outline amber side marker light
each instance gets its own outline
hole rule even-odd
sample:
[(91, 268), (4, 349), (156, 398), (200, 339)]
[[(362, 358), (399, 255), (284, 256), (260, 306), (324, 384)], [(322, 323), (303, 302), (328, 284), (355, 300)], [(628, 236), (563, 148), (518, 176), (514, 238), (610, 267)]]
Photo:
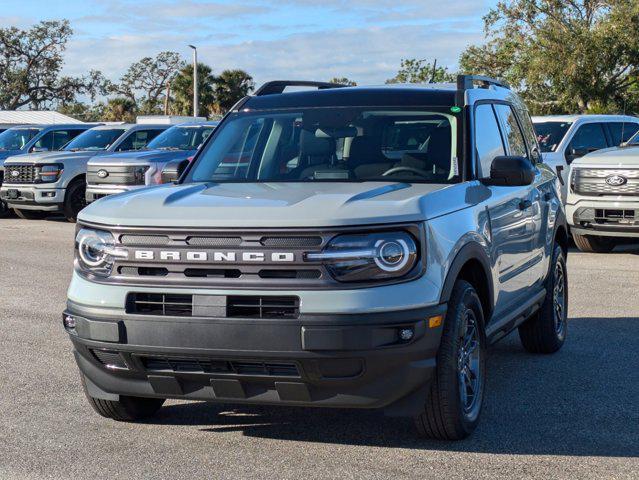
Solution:
[(443, 315), (437, 315), (439, 316), (430, 317), (429, 320), (429, 328), (436, 328), (441, 326), (443, 321)]

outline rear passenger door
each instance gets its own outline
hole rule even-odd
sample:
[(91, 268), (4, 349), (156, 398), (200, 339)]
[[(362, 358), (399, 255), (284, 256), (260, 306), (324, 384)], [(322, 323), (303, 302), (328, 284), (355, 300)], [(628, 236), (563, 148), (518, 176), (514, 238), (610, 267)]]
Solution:
[[(531, 207), (527, 202), (530, 198), (530, 186), (517, 187), (497, 186), (489, 186), (490, 195), (487, 201), (487, 206), (491, 230), (491, 252), (497, 273), (496, 283), (500, 287), (495, 289), (497, 309), (510, 309), (512, 305), (526, 295), (532, 279), (527, 274), (526, 266), (530, 263), (532, 244)], [(498, 119), (497, 110), (502, 105), (486, 103), (481, 103), (475, 107), (474, 125), (475, 135), (475, 153), (479, 179), (489, 177), (491, 164), (495, 157), (510, 154), (520, 153), (522, 140), (515, 136), (518, 131), (510, 132)], [(495, 311), (494, 318), (498, 318), (503, 311)], [(509, 134), (513, 140), (508, 141)]]

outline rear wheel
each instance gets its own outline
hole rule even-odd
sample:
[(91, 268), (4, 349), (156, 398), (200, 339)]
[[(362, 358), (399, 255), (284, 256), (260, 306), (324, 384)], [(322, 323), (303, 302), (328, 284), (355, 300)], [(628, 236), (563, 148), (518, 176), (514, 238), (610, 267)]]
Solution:
[(442, 440), (460, 440), (471, 434), (478, 423), (483, 401), (485, 385), (485, 370), (486, 342), (483, 329), (484, 321), (481, 303), (473, 286), (466, 281), (458, 280), (455, 285), (452, 293), (441, 342), (437, 357), (436, 373), (432, 381), (423, 412), (414, 418), (417, 431), (420, 436)]
[(101, 416), (118, 421), (127, 421), (131, 422), (154, 416), (165, 402), (165, 399), (145, 398), (139, 397), (121, 396), (119, 401), (106, 400), (95, 398), (89, 395), (84, 378), (82, 375), (82, 384), (85, 395), (93, 409)]
[(70, 222), (76, 222), (78, 213), (86, 206), (86, 184), (83, 179), (73, 181), (67, 188), (63, 208), (64, 217)]
[(609, 253), (614, 249), (615, 245), (613, 240), (605, 237), (589, 236), (591, 235), (586, 236), (573, 233), (573, 240), (580, 251), (591, 253)]
[(14, 211), (19, 218), (29, 220), (33, 220), (46, 218), (48, 214), (47, 212), (38, 210), (34, 210), (16, 209), (14, 207)]
[(519, 327), (519, 335), (524, 348), (531, 353), (553, 353), (559, 350), (565, 341), (567, 330), (568, 291), (567, 272), (564, 252), (559, 245), (555, 244), (550, 272), (546, 281), (546, 295), (542, 307), (529, 319)]

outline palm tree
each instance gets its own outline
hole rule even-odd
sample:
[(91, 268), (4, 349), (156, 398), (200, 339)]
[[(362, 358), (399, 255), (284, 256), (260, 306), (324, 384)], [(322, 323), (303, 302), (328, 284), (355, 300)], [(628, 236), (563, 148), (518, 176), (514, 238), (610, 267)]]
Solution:
[[(177, 76), (171, 84), (171, 103), (169, 109), (170, 113), (181, 115), (192, 115), (193, 111), (193, 65), (188, 65), (181, 69)], [(212, 68), (206, 64), (198, 63), (198, 102), (200, 106), (200, 110), (208, 115), (215, 101), (214, 88), (215, 77), (212, 74)]]
[(117, 97), (109, 100), (105, 106), (103, 116), (105, 121), (123, 121), (129, 123), (134, 123), (137, 112), (137, 107), (134, 101), (128, 98), (122, 97)]
[(254, 88), (254, 82), (252, 77), (245, 71), (238, 69), (232, 70), (224, 70), (215, 80), (215, 85), (214, 89), (217, 109), (219, 114), (227, 111), (239, 100), (250, 93)]

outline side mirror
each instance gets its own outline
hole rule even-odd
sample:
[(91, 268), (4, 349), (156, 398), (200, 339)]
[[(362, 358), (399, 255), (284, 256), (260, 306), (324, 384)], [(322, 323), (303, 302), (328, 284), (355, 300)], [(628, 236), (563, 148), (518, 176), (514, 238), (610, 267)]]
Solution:
[(48, 152), (49, 150), (48, 148), (44, 147), (32, 147), (30, 151), (32, 153)]
[(162, 183), (173, 183), (177, 181), (187, 166), (188, 166), (189, 160), (186, 159), (182, 160), (175, 160), (167, 163), (162, 170), (161, 175), (161, 179)]
[(590, 148), (570, 148), (566, 154), (566, 160), (568, 164), (569, 164), (576, 159), (584, 156), (591, 152), (597, 150)]
[(532, 184), (535, 178), (536, 173), (536, 169), (529, 159), (519, 156), (499, 156), (495, 157), (491, 165), (490, 177), (483, 180), (484, 184), (499, 186), (524, 186)]

